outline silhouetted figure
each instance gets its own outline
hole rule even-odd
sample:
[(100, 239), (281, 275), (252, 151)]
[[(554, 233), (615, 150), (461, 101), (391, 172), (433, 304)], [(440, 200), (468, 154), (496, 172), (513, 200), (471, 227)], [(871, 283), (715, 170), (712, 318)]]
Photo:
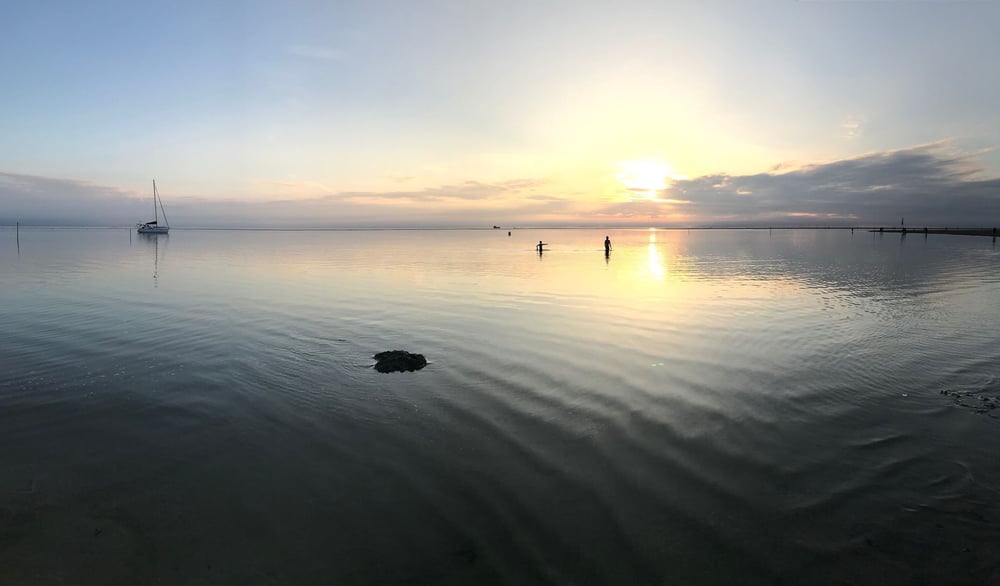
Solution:
[(607, 256), (610, 252), (612, 247), (611, 242), (609, 238), (609, 236), (606, 236), (604, 243), (605, 253)]
[(511, 236), (511, 232), (509, 231), (508, 230), (508, 234), (509, 238)]
[(536, 247), (539, 254), (542, 254), (544, 250), (545, 243), (544, 242), (540, 240), (537, 246)]

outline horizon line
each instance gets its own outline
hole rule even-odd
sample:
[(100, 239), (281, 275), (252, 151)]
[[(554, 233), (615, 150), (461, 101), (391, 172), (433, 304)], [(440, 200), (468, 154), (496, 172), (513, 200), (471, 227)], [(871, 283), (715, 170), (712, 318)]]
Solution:
[[(858, 229), (900, 231), (905, 227), (908, 231), (927, 230), (987, 230), (995, 226), (970, 225), (928, 226), (902, 226), (881, 224), (833, 225), (687, 225), (683, 226), (650, 224), (648, 225), (536, 225), (501, 227), (457, 226), (434, 226), (412, 227), (401, 226), (341, 227), (183, 227), (171, 226), (171, 230), (188, 231), (265, 231), (288, 232), (368, 231), (496, 231), (533, 230), (571, 230), (594, 229), (623, 230), (772, 230), (839, 230)], [(0, 224), (0, 229), (5, 229), (22, 227), (37, 229), (55, 229), (134, 230), (135, 226), (58, 225), (51, 224)]]

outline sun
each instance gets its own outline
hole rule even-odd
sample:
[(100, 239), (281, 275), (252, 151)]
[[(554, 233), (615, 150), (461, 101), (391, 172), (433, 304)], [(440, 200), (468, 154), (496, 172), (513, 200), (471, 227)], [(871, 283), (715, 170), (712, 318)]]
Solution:
[(666, 189), (670, 181), (672, 169), (669, 165), (655, 160), (641, 160), (637, 161), (624, 161), (620, 163), (621, 172), (617, 175), (617, 179), (630, 191), (645, 193), (651, 199), (655, 199), (657, 193)]

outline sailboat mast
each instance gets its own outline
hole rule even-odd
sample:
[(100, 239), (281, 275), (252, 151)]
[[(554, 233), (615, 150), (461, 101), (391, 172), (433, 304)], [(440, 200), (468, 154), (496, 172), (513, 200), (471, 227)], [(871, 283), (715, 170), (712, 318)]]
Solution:
[(156, 199), (156, 187), (155, 180), (152, 180), (153, 185), (154, 203), (153, 201), (154, 211), (154, 222), (158, 224), (157, 202)]
[(160, 201), (159, 202), (160, 213), (164, 216), (164, 222), (167, 228), (169, 228), (169, 222), (166, 217), (165, 211), (162, 206), (162, 200), (159, 200), (158, 195), (158, 193), (157, 192), (156, 197), (156, 199)]

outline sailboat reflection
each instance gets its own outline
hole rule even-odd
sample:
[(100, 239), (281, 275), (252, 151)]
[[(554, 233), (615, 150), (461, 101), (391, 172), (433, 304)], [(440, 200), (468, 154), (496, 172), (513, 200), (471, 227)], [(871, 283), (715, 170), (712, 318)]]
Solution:
[(145, 241), (147, 245), (152, 244), (154, 251), (154, 265), (153, 280), (154, 288), (158, 287), (158, 278), (159, 242), (161, 238), (165, 238), (164, 243), (164, 249), (166, 253), (167, 244), (169, 240), (168, 234), (164, 233), (140, 233), (140, 240)]

